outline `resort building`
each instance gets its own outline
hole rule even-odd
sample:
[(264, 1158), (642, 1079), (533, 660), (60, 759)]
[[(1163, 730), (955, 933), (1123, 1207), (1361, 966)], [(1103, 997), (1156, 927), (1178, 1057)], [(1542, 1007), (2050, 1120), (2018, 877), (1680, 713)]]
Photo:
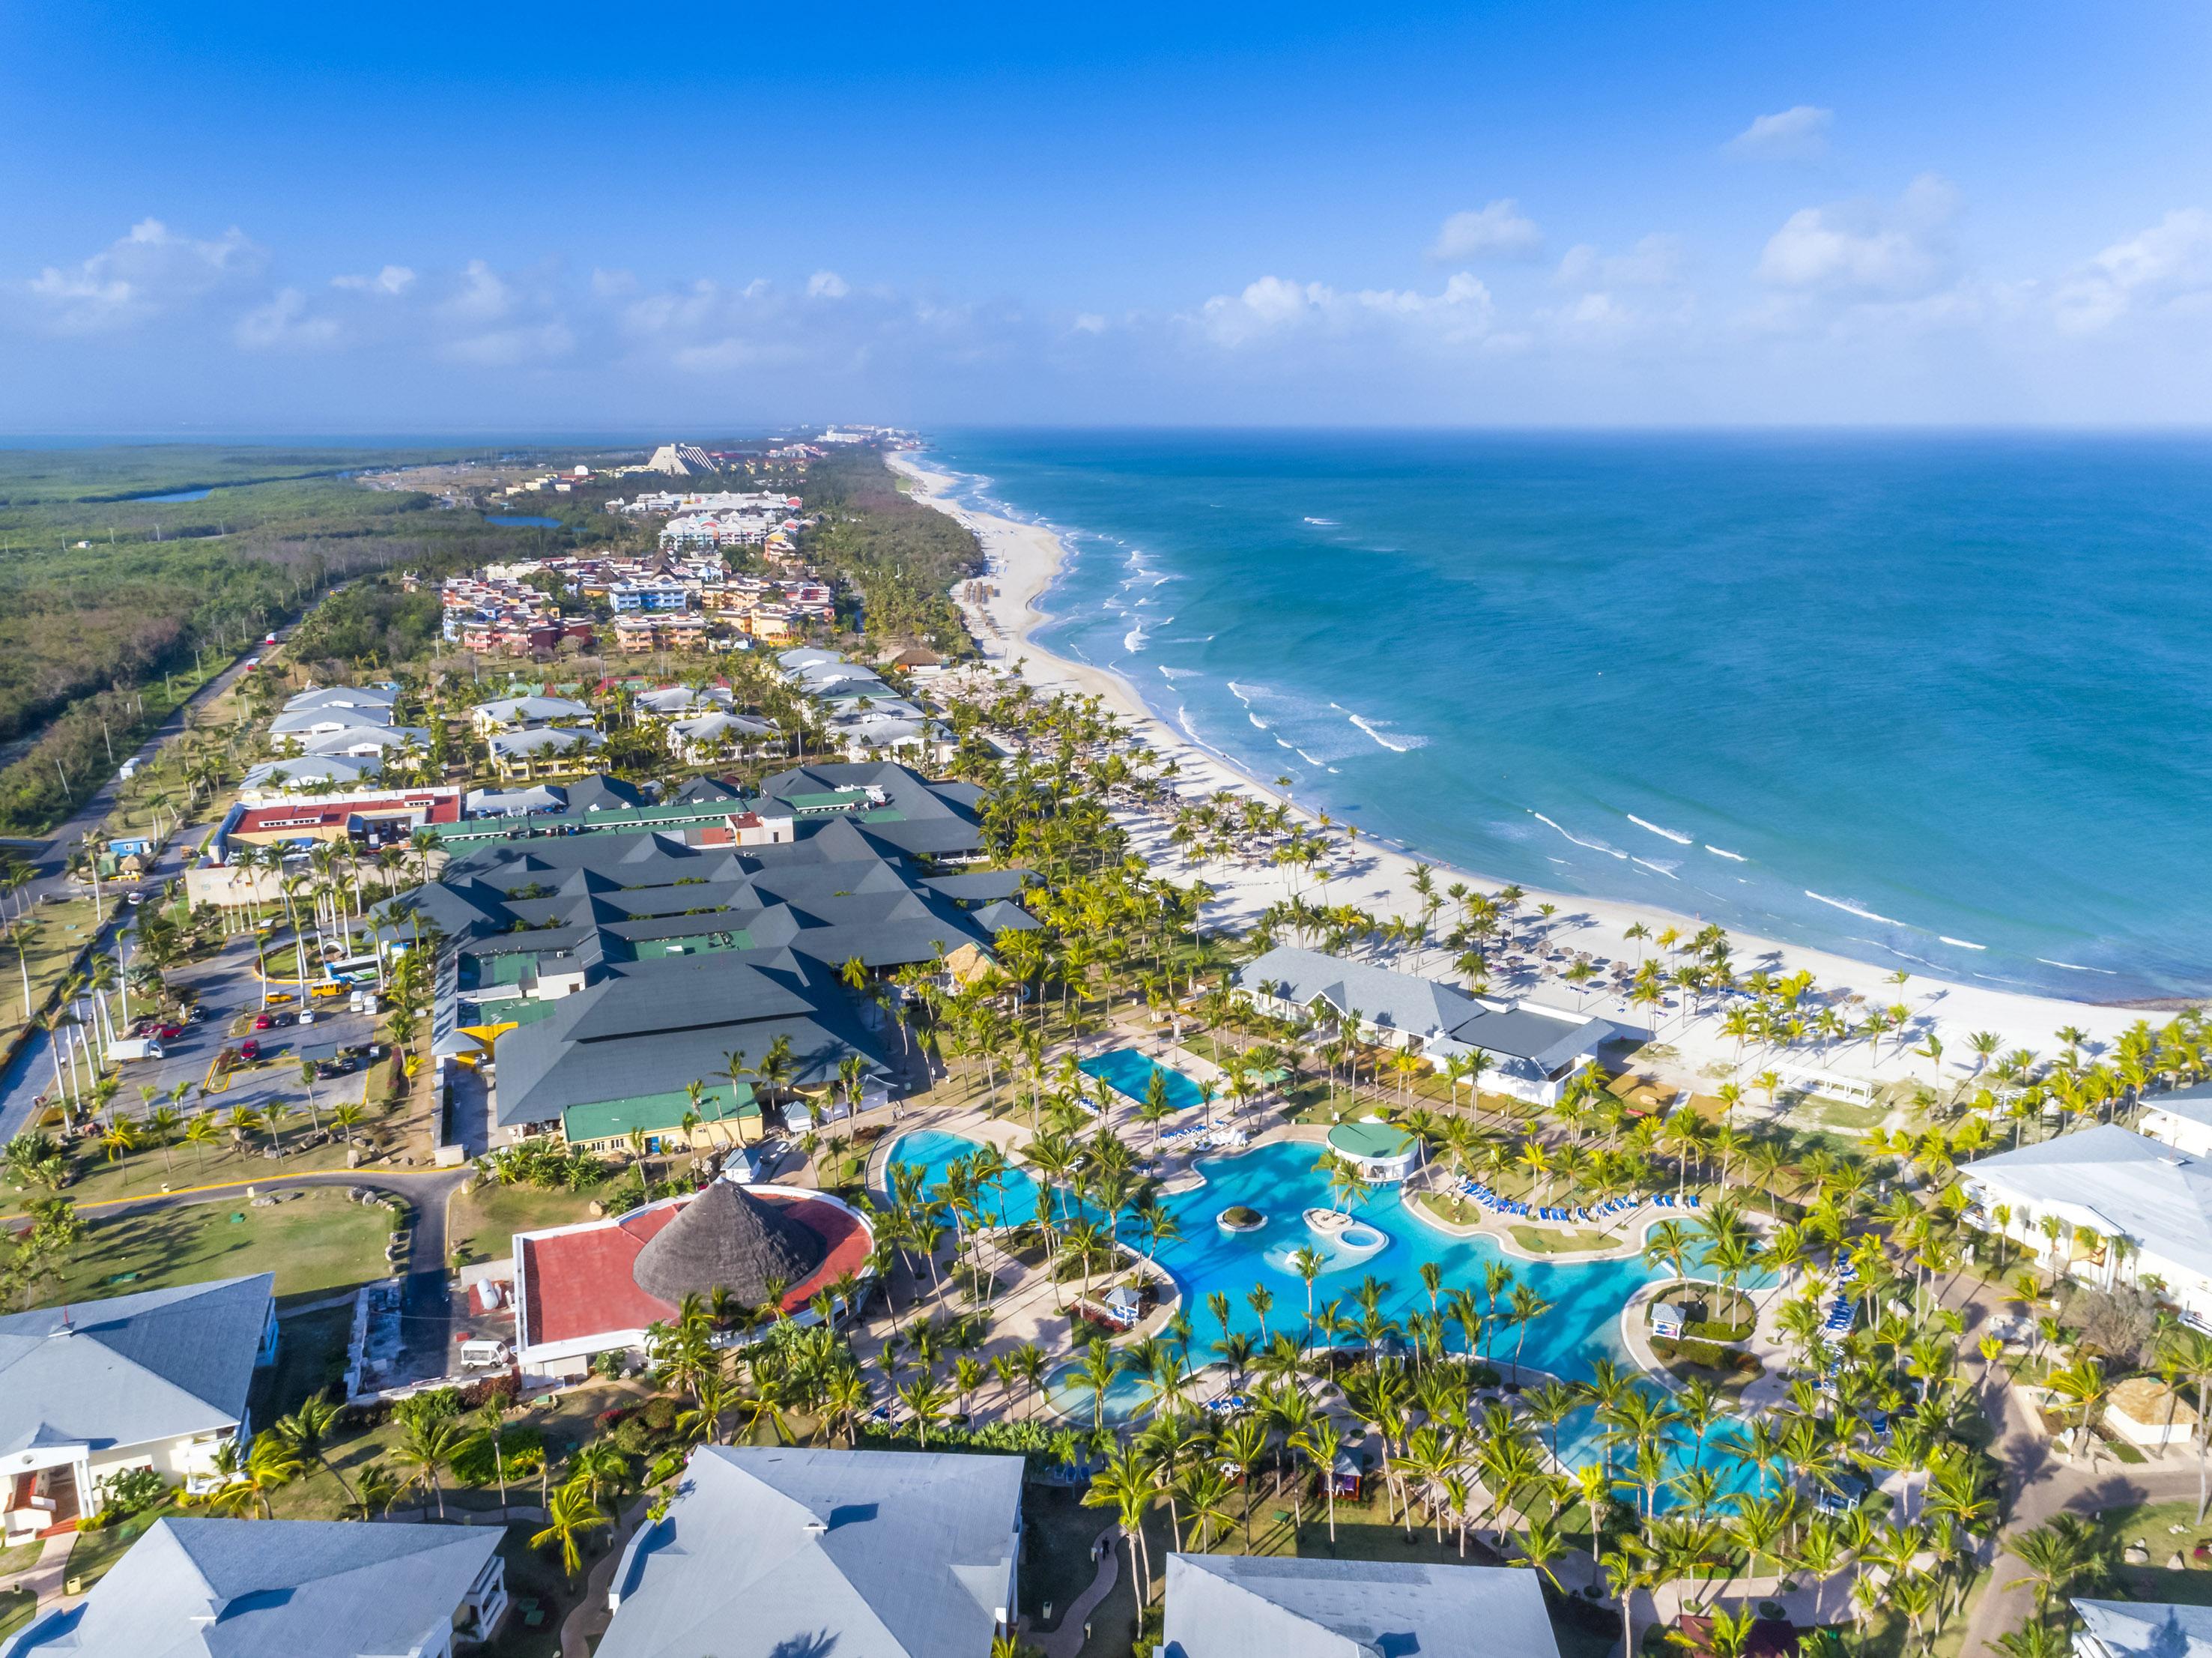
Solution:
[(1454, 985), (1299, 948), (1280, 945), (1238, 971), (1234, 987), (1261, 1012), (1295, 1021), (1335, 1021), (1355, 1015), (1361, 1039), (1399, 1047), (1423, 1057), (1441, 1069), (1453, 1058), (1480, 1053), (1488, 1063), (1480, 1086), (1547, 1106), (1557, 1102), (1568, 1082), (1615, 1033), (1610, 1023), (1474, 996)]
[(868, 977), (938, 960), (957, 979), (987, 970), (996, 934), (1037, 925), (1016, 900), (1030, 877), (1023, 870), (957, 871), (982, 844), (967, 785), (927, 783), (896, 767), (832, 767), (778, 773), (755, 802), (718, 800), (601, 814), (612, 832), (581, 832), (595, 814), (575, 809), (586, 786), (571, 786), (563, 818), (456, 825), (441, 877), (386, 906), (387, 936), (408, 938), (414, 915), (437, 925), (448, 966), (434, 1013), (434, 1050), (441, 1058), (495, 1063), (495, 1126), (503, 1140), (557, 1133), (572, 1143), (611, 1149), (639, 1131), (654, 1146), (723, 1146), (759, 1139), (769, 1128), (743, 1066), (733, 1080), (728, 1056), (787, 1055), (787, 1069), (768, 1084), (789, 1108), (798, 1095), (839, 1094), (854, 1063), (866, 1092), (890, 1088), (903, 1048), (868, 991), (844, 980), (850, 962)]
[[(2160, 1279), (2164, 1294), (2193, 1320), (2212, 1320), (2212, 1161), (2114, 1125), (2100, 1125), (1976, 1161), (1958, 1172), (1972, 1203), (1967, 1215), (1976, 1226), (2003, 1232), (2048, 1262), (2055, 1252), (2040, 1228), (2046, 1215), (2063, 1222), (2065, 1270), (2085, 1281), (2109, 1286), (2119, 1275), (2124, 1254), (2127, 1277)], [(2098, 1241), (2085, 1250), (2080, 1240), (2084, 1232)]]
[(2069, 1603), (2081, 1622), (2071, 1642), (2077, 1658), (2212, 1658), (2212, 1606), (2171, 1603), (2130, 1602), (2075, 1598)]
[(278, 1341), (270, 1274), (261, 1274), (0, 1316), (0, 1529), (9, 1545), (67, 1529), (99, 1507), (103, 1484), (124, 1471), (147, 1466), (191, 1490), (207, 1489), (220, 1448), (251, 1438), (247, 1405), (255, 1371), (274, 1362)]
[(635, 1533), (622, 1557), (609, 1597), (614, 1612), (597, 1658), (787, 1658), (802, 1653), (870, 1658), (990, 1658), (994, 1639), (1014, 1628), (1024, 1461), (1018, 1456), (706, 1446), (695, 1451), (665, 1516)]
[(586, 728), (544, 727), (495, 733), (487, 741), (489, 754), (502, 780), (514, 780), (573, 773), (589, 768), (593, 753), (605, 746), (605, 738), (595, 730)]
[(379, 755), (301, 755), (263, 761), (248, 769), (240, 785), (240, 799), (252, 803), (314, 794), (327, 795), (373, 788), (384, 770)]
[(540, 695), (522, 695), (499, 698), (475, 706), (471, 712), (471, 723), (478, 735), (489, 737), (499, 733), (575, 722), (590, 723), (593, 713), (586, 704), (569, 699)]
[(2136, 1125), (2141, 1133), (2194, 1155), (2212, 1157), (2212, 1084), (2198, 1084), (2189, 1088), (2143, 1098)]
[(743, 1308), (758, 1308), (781, 1289), (780, 1307), (792, 1322), (812, 1322), (811, 1301), (827, 1292), (842, 1316), (841, 1288), (866, 1279), (873, 1234), (866, 1218), (839, 1199), (817, 1191), (738, 1183), (734, 1167), (694, 1195), (664, 1199), (617, 1216), (515, 1235), (512, 1259), (518, 1364), (528, 1381), (583, 1377), (595, 1356), (613, 1350), (641, 1362), (647, 1356), (649, 1326), (675, 1320), (687, 1295), (712, 1300), (719, 1290)]
[(1255, 1651), (1276, 1658), (1558, 1658), (1559, 1650), (1536, 1574), (1517, 1569), (1273, 1557), (1174, 1553), (1167, 1558), (1162, 1645), (1163, 1658), (1247, 1658)]
[(459, 1643), (482, 1643), (495, 1631), (508, 1606), (498, 1530), (427, 1524), (163, 1517), (153, 1525), (81, 1601), (53, 1606), (0, 1648), (0, 1658), (449, 1658)]

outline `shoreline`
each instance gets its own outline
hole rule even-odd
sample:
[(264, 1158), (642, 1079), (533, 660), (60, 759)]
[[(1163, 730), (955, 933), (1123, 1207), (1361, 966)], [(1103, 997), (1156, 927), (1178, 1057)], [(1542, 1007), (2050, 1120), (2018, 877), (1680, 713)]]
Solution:
[[(1968, 1036), (1980, 1030), (1999, 1034), (2002, 1052), (2024, 1047), (2047, 1055), (2058, 1027), (2074, 1025), (2087, 1033), (2087, 1051), (2104, 1051), (2136, 1021), (2198, 1004), (2185, 1000), (2097, 1003), (1973, 985), (1916, 974), (1900, 988), (1884, 967), (1812, 947), (1789, 944), (1729, 928), (1739, 971), (1810, 972), (1821, 991), (1908, 1008), (1907, 1027), (1872, 1045), (1850, 1037), (1821, 1052), (1804, 1044), (1780, 1052), (1737, 1045), (1721, 1032), (1718, 1008), (1686, 1019), (1679, 1009), (1648, 1013), (1607, 992), (1581, 997), (1570, 986), (1550, 981), (1517, 994), (1528, 1006), (1603, 1019), (1676, 1050), (1674, 1062), (1646, 1066), (1680, 1083), (1705, 1085), (1772, 1068), (1875, 1085), (1921, 1081), (1942, 1089), (1974, 1081)], [(1137, 741), (1177, 763), (1176, 791), (1194, 801), (1223, 789), (1285, 805), (1310, 828), (1318, 817), (1225, 755), (1162, 719), (1121, 674), (1060, 657), (1035, 641), (1035, 631), (1054, 619), (1040, 603), (1065, 564), (1069, 550), (1054, 532), (967, 507), (949, 497), (958, 479), (902, 451), (886, 459), (912, 485), (915, 498), (951, 516), (975, 534), (987, 558), (987, 597), (965, 582), (955, 595), (990, 667), (1015, 671), (1035, 687), (1096, 696), (1129, 723)], [(1422, 905), (1412, 883), (1417, 864), (1431, 869), (1440, 887), (1455, 881), (1494, 891), (1502, 880), (1431, 858), (1364, 832), (1328, 885), (1329, 899), (1381, 915), (1418, 915)], [(1272, 866), (1251, 868), (1185, 858), (1155, 820), (1133, 813), (1124, 819), (1135, 851), (1175, 880), (1204, 880), (1218, 894), (1207, 918), (1216, 925), (1248, 928), (1265, 908), (1291, 895), (1291, 876)], [(1556, 942), (1602, 957), (1629, 958), (1636, 948), (1621, 937), (1629, 923), (1695, 931), (1701, 920), (1655, 905), (1525, 887), (1527, 909), (1547, 901), (1559, 907), (1549, 933)], [(1394, 960), (1399, 970), (1452, 978), (1444, 951), (1431, 948), (1418, 961)], [(1914, 1050), (1931, 1033), (1944, 1045), (1940, 1065)]]

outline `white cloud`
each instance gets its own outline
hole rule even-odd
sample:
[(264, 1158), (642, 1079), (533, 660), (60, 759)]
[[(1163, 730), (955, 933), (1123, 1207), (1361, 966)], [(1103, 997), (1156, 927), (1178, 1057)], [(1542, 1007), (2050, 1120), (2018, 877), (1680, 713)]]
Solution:
[(185, 308), (216, 293), (238, 287), (259, 272), (266, 256), (234, 226), (218, 239), (198, 240), (172, 232), (161, 221), (149, 217), (132, 226), (125, 236), (72, 267), (48, 266), (24, 286), (37, 320), (58, 333), (95, 333), (131, 327), (162, 313)]
[(1096, 335), (1103, 333), (1109, 326), (1108, 319), (1101, 314), (1082, 313), (1075, 316), (1071, 324), (1072, 331), (1082, 334)]
[(331, 286), (343, 290), (365, 292), (387, 297), (396, 297), (404, 294), (416, 282), (416, 272), (410, 268), (395, 265), (386, 265), (373, 275), (343, 274), (331, 278)]
[(1273, 276), (1261, 277), (1234, 296), (1217, 296), (1206, 302), (1198, 320), (1206, 336), (1216, 344), (1234, 349), (1278, 336), (1297, 333), (1343, 334), (1379, 327), (1415, 332), (1447, 344), (1479, 341), (1489, 332), (1495, 310), (1486, 286), (1468, 272), (1454, 274), (1437, 295), (1394, 290), (1341, 290), (1321, 283), (1299, 283)]
[(1804, 209), (1792, 215), (1766, 243), (1756, 270), (1758, 279), (1773, 288), (1802, 293), (1823, 293), (1850, 297), (1901, 299), (1927, 294), (1950, 277), (1954, 260), (1948, 232), (1960, 209), (1957, 191), (1944, 180), (1929, 174), (1915, 180), (1895, 204), (1856, 201)]
[(2194, 312), (2212, 301), (2212, 215), (2199, 208), (2169, 210), (2156, 225), (2101, 251), (2080, 271), (2059, 285), (2053, 297), (2055, 320), (2062, 329), (2072, 333), (2093, 333), (2110, 326), (2132, 311), (2148, 307)]
[(1541, 247), (1542, 235), (1539, 227), (1521, 211), (1518, 202), (1509, 198), (1492, 201), (1481, 209), (1455, 212), (1444, 220), (1427, 256), (1435, 262), (1447, 262), (1482, 258), (1525, 258), (1534, 256)]
[(1655, 233), (1641, 238), (1626, 253), (1607, 256), (1591, 244), (1577, 244), (1563, 256), (1557, 275), (1559, 282), (1579, 286), (1658, 286), (1676, 281), (1680, 273), (1685, 256), (1679, 237)]
[(514, 302), (514, 291), (485, 260), (471, 259), (460, 273), (459, 286), (441, 305), (441, 314), (456, 322), (481, 325), (499, 321), (507, 316)]
[(235, 341), (243, 348), (254, 350), (324, 349), (338, 343), (342, 333), (337, 322), (331, 318), (309, 315), (306, 296), (297, 289), (285, 288), (240, 319), (233, 330)]
[(847, 296), (850, 290), (845, 280), (834, 271), (822, 270), (815, 272), (808, 281), (806, 291), (810, 297), (840, 299)]
[(1730, 153), (1748, 157), (1801, 160), (1815, 158), (1826, 153), (1828, 134), (1833, 124), (1833, 112), (1830, 109), (1800, 104), (1781, 112), (1758, 116), (1747, 129), (1729, 141), (1725, 148)]

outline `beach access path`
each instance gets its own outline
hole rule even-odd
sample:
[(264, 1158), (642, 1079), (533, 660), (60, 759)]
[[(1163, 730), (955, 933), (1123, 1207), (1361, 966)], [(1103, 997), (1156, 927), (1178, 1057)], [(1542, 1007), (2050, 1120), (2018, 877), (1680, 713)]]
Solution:
[[(1869, 1007), (1906, 1006), (1911, 1031), (1905, 1040), (1849, 1041), (1817, 1056), (1802, 1045), (1786, 1053), (1741, 1045), (1723, 1032), (1718, 1000), (1687, 1017), (1679, 1006), (1654, 1015), (1609, 993), (1579, 1001), (1570, 986), (1546, 984), (1523, 996), (1528, 1004), (1611, 1021), (1673, 1051), (1639, 1058), (1639, 1067), (1684, 1086), (1754, 1076), (1767, 1069), (1808, 1068), (1871, 1085), (1912, 1081), (1951, 1087), (1968, 1079), (1964, 1070), (1940, 1069), (1915, 1050), (1922, 1036), (1936, 1034), (1951, 1055), (1966, 1055), (1972, 1033), (1996, 1032), (2003, 1048), (2051, 1052), (2057, 1029), (2072, 1025), (2088, 1035), (2087, 1051), (2101, 1051), (2145, 1014), (2140, 1009), (2051, 998), (1917, 976), (1899, 987), (1886, 967), (1730, 930), (1737, 971), (1808, 972), (1824, 993), (1862, 996)], [(990, 566), (981, 582), (963, 583), (956, 594), (990, 666), (1018, 674), (1038, 690), (1097, 697), (1128, 722), (1145, 747), (1178, 762), (1177, 788), (1194, 802), (1221, 790), (1285, 804), (1310, 827), (1320, 827), (1316, 815), (1156, 717), (1121, 675), (1059, 657), (1036, 644), (1033, 632), (1050, 618), (1040, 603), (1067, 553), (1051, 529), (980, 511), (950, 498), (957, 480), (902, 453), (888, 462), (913, 484), (915, 498), (947, 513), (975, 533)], [(1169, 840), (1170, 826), (1150, 814), (1122, 813), (1134, 849), (1154, 869), (1178, 881), (1204, 881), (1218, 894), (1206, 918), (1217, 929), (1240, 930), (1294, 893), (1295, 873), (1285, 868), (1191, 859)], [(1346, 852), (1339, 826), (1327, 899), (1382, 916), (1419, 917), (1424, 904), (1413, 882), (1422, 859), (1364, 836)], [(1622, 936), (1632, 923), (1694, 933), (1702, 921), (1650, 906), (1528, 888), (1524, 910), (1548, 901), (1559, 906), (1546, 945), (1616, 958), (1634, 949)], [(1439, 888), (1456, 880), (1494, 890), (1503, 881), (1430, 860)], [(1431, 950), (1426, 969), (1439, 972), (1440, 953)]]

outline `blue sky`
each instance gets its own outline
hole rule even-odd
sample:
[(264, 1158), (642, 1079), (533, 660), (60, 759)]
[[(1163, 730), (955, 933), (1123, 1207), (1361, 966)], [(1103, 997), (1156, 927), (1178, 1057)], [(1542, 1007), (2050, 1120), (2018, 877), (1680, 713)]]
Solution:
[(2212, 418), (2212, 101), (2202, 95), (2212, 15), (2196, 4), (1397, 5), (1381, 21), (1345, 6), (639, 9), (469, 8), (81, 5), (15, 11), (0, 87), (0, 425), (21, 432), (649, 429), (833, 418), (912, 422), (2196, 424)]

